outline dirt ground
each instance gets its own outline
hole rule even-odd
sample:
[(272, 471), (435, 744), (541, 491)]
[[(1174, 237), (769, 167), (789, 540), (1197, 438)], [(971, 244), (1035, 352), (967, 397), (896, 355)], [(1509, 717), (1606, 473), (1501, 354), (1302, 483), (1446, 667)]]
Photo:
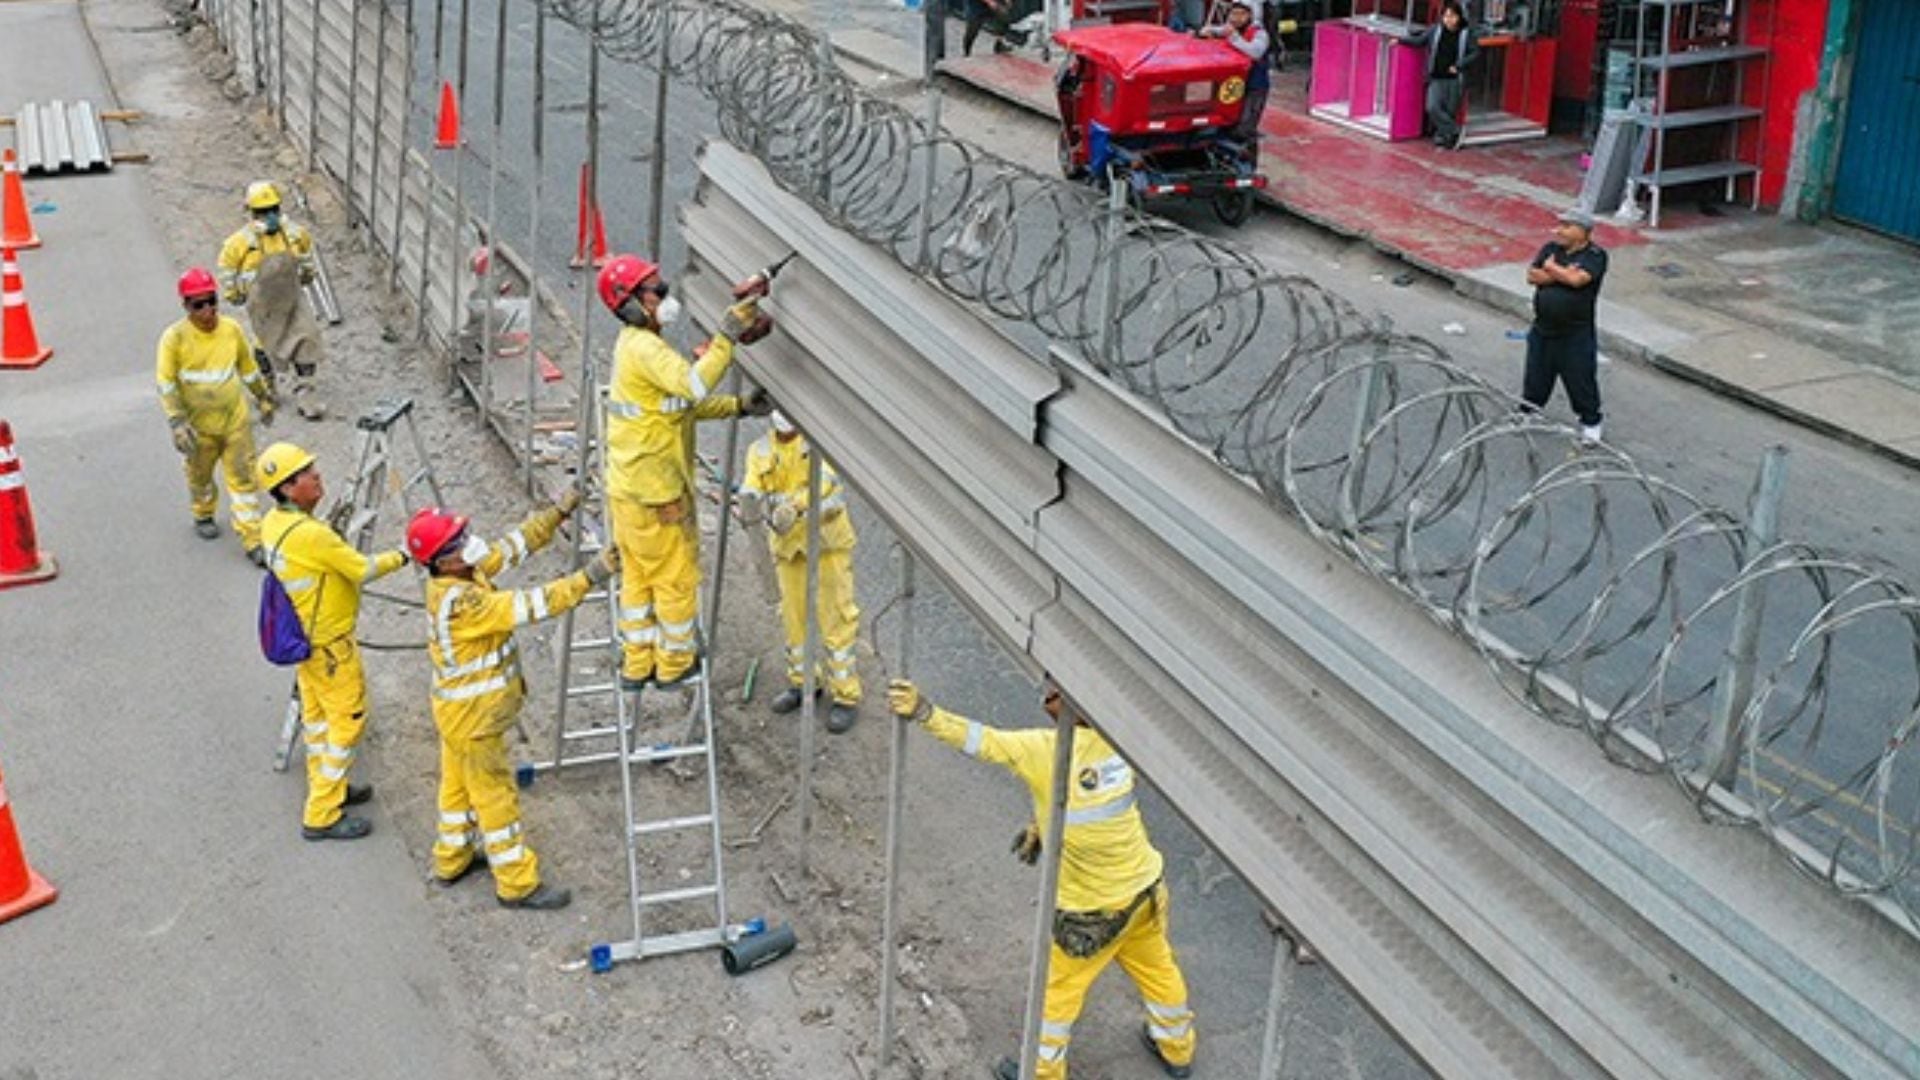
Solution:
[[(368, 659), (374, 713), (360, 774), (378, 785), (378, 819), (401, 832), (422, 871), (420, 902), (433, 906), (442, 942), (467, 976), (474, 1030), (506, 1074), (539, 1077), (876, 1077), (876, 1007), (888, 725), (877, 693), (870, 692), (862, 724), (847, 738), (818, 737), (810, 883), (799, 873), (797, 820), (790, 801), (798, 753), (795, 723), (763, 709), (780, 682), (778, 631), (737, 538), (723, 620), (731, 641), (717, 667), (731, 913), (795, 923), (801, 944), (795, 956), (742, 978), (728, 978), (712, 953), (623, 965), (602, 976), (580, 970), (590, 944), (627, 935), (618, 774), (610, 765), (546, 775), (524, 794), (525, 825), (550, 880), (575, 888), (575, 905), (559, 915), (509, 912), (495, 906), (483, 875), (447, 892), (428, 884), (438, 747), (427, 708), (428, 670), (419, 651), (381, 651)], [(151, 154), (150, 181), (175, 209), (164, 229), (179, 264), (208, 263), (222, 237), (243, 222), (239, 195), (251, 179), (269, 177), (296, 184), (312, 203), (307, 221), (324, 251), (345, 322), (326, 330), (327, 362), (319, 378), (333, 415), (317, 425), (288, 414), (261, 439), (295, 438), (317, 453), (334, 490), (343, 490), (358, 437), (351, 420), (383, 396), (411, 396), (448, 501), (502, 532), (533, 506), (516, 483), (517, 464), (450, 384), (446, 362), (411, 338), (411, 313), (386, 289), (386, 268), (352, 227), (329, 179), (303, 172), (300, 155), (284, 143), (265, 104), (240, 94), (206, 27), (165, 26), (155, 4), (152, 23), (96, 33), (108, 70), (162, 63), (181, 72), (169, 102), (140, 102), (146, 114), (121, 140)], [(1028, 922), (1004, 927), (1005, 897), (978, 904), (949, 880), (908, 881), (903, 900), (898, 1076), (971, 1075), (1004, 1045), (984, 1046), (954, 992), (1003, 999), (996, 1012), (1018, 1016)], [(552, 737), (555, 653), (551, 629), (521, 635), (532, 689), (521, 760), (543, 756)], [(419, 643), (426, 625), (417, 609), (373, 598), (362, 616), (361, 639), (382, 644)], [(645, 798), (700, 800), (699, 785), (662, 770), (635, 773)], [(535, 581), (561, 573), (565, 553), (549, 550), (508, 580)], [(944, 847), (948, 818), (928, 815), (915, 822), (917, 849)], [(1016, 805), (1001, 785), (976, 777), (974, 795), (1005, 799), (1010, 831)], [(399, 574), (374, 590), (392, 596), (416, 596), (417, 579)], [(682, 876), (656, 856), (649, 865), (669, 881), (698, 879), (704, 859)], [(739, 701), (746, 668), (759, 658), (754, 702)], [(263, 768), (277, 717), (259, 718)], [(398, 542), (392, 513), (379, 527), (380, 545)], [(930, 967), (971, 976), (933, 981)], [(299, 796), (299, 780), (286, 778), (289, 808)], [(746, 834), (772, 812), (757, 844)], [(877, 670), (871, 655), (862, 657), (871, 688)]]

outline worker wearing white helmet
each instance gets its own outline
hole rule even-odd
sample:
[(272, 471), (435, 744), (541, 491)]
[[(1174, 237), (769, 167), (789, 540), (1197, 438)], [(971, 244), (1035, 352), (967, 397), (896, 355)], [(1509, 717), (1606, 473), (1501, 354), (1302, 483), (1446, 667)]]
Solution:
[(305, 304), (302, 289), (314, 280), (316, 268), (312, 238), (307, 229), (285, 218), (279, 191), (271, 181), (256, 181), (247, 188), (246, 203), (252, 220), (228, 237), (219, 255), (219, 273), (225, 298), (231, 303), (244, 304), (257, 348), (261, 351), (271, 374), (276, 364), (290, 366), (293, 373), (292, 397), (295, 409), (307, 420), (321, 420), (327, 411), (313, 380), (325, 355), (319, 326)]

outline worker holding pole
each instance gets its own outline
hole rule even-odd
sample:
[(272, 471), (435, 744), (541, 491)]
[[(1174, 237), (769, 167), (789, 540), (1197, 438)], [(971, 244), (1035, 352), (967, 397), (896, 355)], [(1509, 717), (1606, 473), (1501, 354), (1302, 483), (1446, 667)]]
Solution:
[(612, 258), (598, 275), (597, 289), (605, 306), (624, 324), (617, 338), (607, 400), (606, 483), (613, 539), (619, 549), (622, 570), (617, 622), (622, 650), (620, 689), (637, 692), (650, 681), (663, 689), (683, 684), (697, 669), (698, 532), (694, 514), (694, 422), (740, 414), (764, 415), (771, 406), (758, 389), (744, 398), (714, 392), (732, 362), (734, 345), (756, 341), (771, 330), (771, 319), (758, 312), (757, 298), (765, 293), (765, 281), (743, 283), (744, 295), (725, 313), (720, 330), (689, 362), (661, 336), (677, 318), (681, 307), (655, 264), (628, 253)]
[[(1197, 1040), (1185, 982), (1168, 938), (1168, 893), (1163, 878), (1163, 857), (1151, 843), (1137, 806), (1133, 769), (1085, 718), (1076, 718), (1052, 934), (1034, 1080), (1065, 1080), (1071, 1033), (1090, 987), (1110, 963), (1117, 962), (1141, 991), (1145, 1012), (1143, 1041), (1169, 1077), (1189, 1077)], [(1014, 853), (1030, 865), (1039, 859), (1053, 799), (1052, 774), (1057, 745), (1056, 729), (1002, 730), (947, 712), (925, 699), (911, 681), (895, 680), (889, 686), (889, 705), (896, 716), (919, 722), (934, 737), (975, 759), (1003, 766), (1027, 784), (1034, 801), (1036, 819), (1015, 836)], [(1057, 723), (1065, 704), (1057, 686), (1048, 685), (1043, 708)], [(994, 1071), (998, 1080), (1020, 1080), (1018, 1063), (1006, 1057)]]
[(296, 410), (308, 421), (323, 420), (327, 409), (312, 381), (325, 353), (319, 326), (304, 302), (303, 289), (314, 280), (316, 272), (312, 237), (306, 228), (285, 218), (277, 185), (265, 180), (249, 184), (245, 199), (252, 220), (229, 236), (218, 255), (222, 289), (228, 302), (245, 305), (253, 337), (269, 375), (275, 375), (274, 364), (290, 365), (293, 372), (292, 398)]
[(532, 589), (497, 590), (491, 580), (547, 545), (560, 524), (581, 502), (578, 489), (569, 489), (552, 505), (536, 511), (503, 538), (491, 544), (469, 530), (467, 517), (432, 507), (420, 510), (406, 531), (408, 553), (431, 574), (425, 594), (429, 621), (428, 654), (433, 669), (432, 714), (442, 742), (438, 829), (433, 851), (435, 881), (452, 886), (483, 863), (493, 874), (498, 902), (508, 908), (559, 909), (570, 903), (570, 891), (541, 881), (538, 858), (523, 837), (516, 789), (504, 740), (524, 702), (526, 686), (512, 634), (516, 628), (563, 615), (613, 575), (618, 552), (609, 547), (583, 569)]
[[(770, 707), (775, 714), (791, 713), (802, 706), (806, 628), (807, 539), (804, 519), (808, 506), (808, 472), (812, 450), (806, 437), (777, 409), (770, 414), (771, 431), (749, 447), (742, 483), (743, 494), (764, 501), (770, 550), (776, 568), (785, 638), (788, 687), (773, 699)], [(860, 614), (855, 595), (852, 560), (856, 537), (837, 474), (822, 462), (818, 616), (826, 652), (826, 685), (833, 698), (826, 723), (829, 732), (842, 735), (856, 724), (861, 693), (855, 654)]]

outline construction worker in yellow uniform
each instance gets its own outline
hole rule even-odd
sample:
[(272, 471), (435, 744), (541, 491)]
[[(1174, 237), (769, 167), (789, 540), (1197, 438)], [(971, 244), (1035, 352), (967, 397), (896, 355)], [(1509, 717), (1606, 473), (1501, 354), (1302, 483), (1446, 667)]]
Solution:
[(622, 648), (620, 688), (631, 693), (650, 681), (664, 689), (683, 683), (696, 669), (697, 590), (700, 580), (693, 477), (696, 421), (731, 417), (744, 411), (758, 416), (771, 407), (758, 390), (746, 400), (714, 392), (732, 362), (734, 343), (758, 340), (772, 325), (750, 298), (735, 304), (726, 314), (720, 330), (691, 363), (662, 338), (662, 331), (676, 320), (680, 307), (655, 265), (632, 255), (619, 255), (602, 268), (597, 283), (602, 302), (624, 324), (616, 341), (607, 407), (606, 482), (612, 531), (622, 566), (618, 624)]
[(617, 565), (616, 551), (609, 547), (583, 570), (531, 589), (497, 590), (491, 580), (549, 544), (560, 522), (580, 504), (580, 494), (572, 488), (553, 505), (537, 511), (492, 545), (468, 530), (468, 518), (431, 507), (417, 512), (406, 531), (407, 552), (431, 573), (425, 596), (429, 622), (428, 651), (433, 670), (432, 713), (441, 740), (441, 776), (438, 801), (439, 825), (433, 852), (435, 882), (450, 887), (483, 863), (492, 871), (499, 903), (509, 908), (558, 909), (570, 903), (571, 891), (542, 883), (537, 856), (523, 836), (516, 790), (504, 738), (523, 705), (526, 687), (512, 633), (516, 628), (561, 615), (578, 605), (591, 589), (606, 582)]
[(313, 380), (318, 366), (324, 358), (324, 346), (319, 327), (304, 300), (303, 288), (316, 276), (313, 242), (308, 230), (284, 217), (279, 189), (269, 181), (256, 181), (247, 188), (246, 201), (252, 220), (227, 238), (218, 257), (221, 287), (228, 302), (245, 305), (255, 343), (265, 357), (270, 376), (276, 365), (290, 365), (293, 373), (292, 403), (303, 418), (318, 421), (327, 413)]
[(285, 589), (313, 651), (296, 669), (307, 758), (308, 790), (301, 833), (306, 840), (357, 840), (373, 831), (369, 820), (342, 813), (342, 807), (360, 804), (372, 797), (371, 785), (350, 784), (348, 777), (366, 721), (367, 703), (363, 668), (354, 636), (362, 587), (406, 565), (406, 553), (395, 549), (369, 556), (356, 550), (313, 511), (325, 494), (313, 454), (285, 441), (268, 447), (258, 458), (258, 486), (272, 495), (276, 505), (263, 520), (262, 536), (268, 567)]
[[(802, 705), (806, 627), (806, 513), (808, 505), (809, 442), (783, 414), (776, 409), (769, 416), (772, 431), (749, 447), (741, 491), (764, 501), (770, 548), (777, 575), (786, 640), (788, 688), (774, 698), (770, 708), (777, 714), (791, 713)], [(820, 538), (818, 616), (826, 664), (826, 686), (833, 698), (826, 722), (829, 731), (842, 734), (855, 726), (861, 691), (854, 655), (859, 623), (852, 568), (852, 552), (857, 540), (837, 474), (823, 461), (821, 472)]]
[[(1161, 855), (1152, 845), (1137, 808), (1133, 769), (1101, 734), (1080, 718), (1076, 724), (1057, 893), (1057, 903), (1035, 1080), (1065, 1080), (1071, 1033), (1090, 987), (1109, 963), (1117, 962), (1138, 988), (1145, 1008), (1144, 1043), (1169, 1077), (1189, 1077), (1197, 1041), (1185, 982), (1168, 939), (1168, 898)], [(1002, 765), (1027, 784), (1034, 802), (1035, 821), (1016, 836), (1014, 851), (1024, 862), (1037, 862), (1050, 811), (1056, 729), (1002, 730), (949, 713), (925, 700), (912, 682), (897, 679), (889, 685), (889, 706), (897, 716), (917, 720), (933, 737), (981, 761)], [(1045, 710), (1056, 722), (1065, 702), (1051, 683), (1045, 697)], [(1008, 1057), (994, 1071), (999, 1080), (1018, 1080), (1018, 1064)]]
[(254, 352), (237, 322), (219, 313), (215, 279), (207, 270), (195, 267), (180, 275), (177, 288), (187, 315), (164, 330), (157, 346), (156, 378), (161, 404), (169, 423), (174, 446), (183, 456), (195, 531), (202, 539), (218, 539), (219, 531), (214, 522), (218, 493), (213, 476), (215, 464), (223, 465), (231, 524), (249, 558), (260, 564), (260, 504), (254, 476), (255, 458), (249, 393), (260, 411), (263, 423), (270, 423), (277, 403), (256, 363)]

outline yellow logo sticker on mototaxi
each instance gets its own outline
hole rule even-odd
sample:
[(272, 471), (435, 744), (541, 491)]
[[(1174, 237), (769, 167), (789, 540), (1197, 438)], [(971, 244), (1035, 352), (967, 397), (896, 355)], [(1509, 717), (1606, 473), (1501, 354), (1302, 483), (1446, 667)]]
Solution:
[(1231, 77), (1221, 82), (1218, 94), (1218, 99), (1221, 104), (1231, 105), (1240, 101), (1244, 95), (1246, 84), (1244, 79), (1239, 77)]

